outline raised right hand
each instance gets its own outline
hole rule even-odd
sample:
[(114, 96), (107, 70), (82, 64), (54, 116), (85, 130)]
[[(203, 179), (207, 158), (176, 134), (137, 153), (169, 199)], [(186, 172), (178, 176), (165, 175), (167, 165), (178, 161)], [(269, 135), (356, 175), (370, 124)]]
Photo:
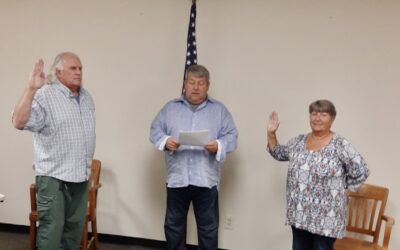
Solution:
[(267, 133), (270, 134), (275, 134), (278, 128), (280, 123), (279, 124), (278, 114), (274, 111), (270, 114), (267, 128)]
[(44, 66), (44, 63), (43, 59), (39, 59), (35, 64), (30, 76), (29, 80), (28, 85), (30, 89), (35, 90), (39, 89), (44, 85), (45, 81), (45, 75), (43, 70)]

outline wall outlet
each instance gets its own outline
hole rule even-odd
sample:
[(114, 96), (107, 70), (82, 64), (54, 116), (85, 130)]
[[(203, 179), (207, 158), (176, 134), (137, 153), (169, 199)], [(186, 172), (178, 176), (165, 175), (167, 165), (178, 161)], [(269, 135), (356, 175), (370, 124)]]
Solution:
[(224, 227), (225, 229), (232, 230), (234, 229), (234, 217), (231, 215), (227, 215), (225, 216)]

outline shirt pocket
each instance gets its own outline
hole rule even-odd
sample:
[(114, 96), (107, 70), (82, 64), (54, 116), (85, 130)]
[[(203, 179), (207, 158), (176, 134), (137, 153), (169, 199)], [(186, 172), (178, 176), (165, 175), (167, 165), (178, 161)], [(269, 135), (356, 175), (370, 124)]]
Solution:
[(50, 222), (52, 213), (51, 213), (54, 200), (55, 200), (55, 197), (53, 196), (38, 195), (37, 198), (37, 209), (40, 222), (41, 221), (46, 221)]

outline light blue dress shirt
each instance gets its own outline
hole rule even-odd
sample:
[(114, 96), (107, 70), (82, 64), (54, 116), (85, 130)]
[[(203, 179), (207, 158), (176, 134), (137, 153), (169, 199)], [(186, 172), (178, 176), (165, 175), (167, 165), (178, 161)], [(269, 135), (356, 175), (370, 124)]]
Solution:
[[(226, 154), (236, 149), (238, 133), (232, 117), (226, 107), (221, 103), (209, 97), (193, 111), (191, 106), (182, 96), (167, 103), (156, 116), (151, 125), (150, 140), (156, 148), (164, 152), (167, 168), (167, 183), (168, 187), (185, 187), (191, 185), (202, 187), (210, 187), (218, 186), (220, 178), (221, 168), (222, 164), (226, 157)], [(218, 150), (217, 154), (211, 154), (202, 147), (181, 145), (176, 151), (172, 152), (165, 150), (165, 146), (166, 142), (169, 137), (178, 138), (180, 132), (195, 131), (209, 130), (209, 141), (217, 140), (218, 144)]]

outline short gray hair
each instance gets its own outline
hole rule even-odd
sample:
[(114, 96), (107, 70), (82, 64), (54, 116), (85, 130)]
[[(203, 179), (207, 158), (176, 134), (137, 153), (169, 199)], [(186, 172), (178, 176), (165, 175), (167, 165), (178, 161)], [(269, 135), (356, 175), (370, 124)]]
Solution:
[(186, 81), (190, 72), (193, 76), (202, 78), (202, 77), (206, 78), (207, 83), (209, 83), (210, 76), (209, 72), (204, 66), (200, 65), (192, 65), (188, 67), (185, 73), (185, 78), (184, 80)]
[(64, 66), (64, 62), (63, 60), (65, 56), (73, 56), (79, 58), (75, 53), (69, 52), (62, 52), (56, 56), (52, 65), (50, 68), (49, 73), (46, 77), (46, 82), (49, 84), (54, 82), (57, 80), (56, 71), (58, 70), (62, 70)]
[(331, 101), (324, 99), (320, 100), (319, 100), (312, 102), (309, 106), (309, 111), (310, 115), (312, 112), (325, 112), (329, 114), (332, 118), (333, 119), (335, 119), (336, 115), (336, 110), (334, 105)]

